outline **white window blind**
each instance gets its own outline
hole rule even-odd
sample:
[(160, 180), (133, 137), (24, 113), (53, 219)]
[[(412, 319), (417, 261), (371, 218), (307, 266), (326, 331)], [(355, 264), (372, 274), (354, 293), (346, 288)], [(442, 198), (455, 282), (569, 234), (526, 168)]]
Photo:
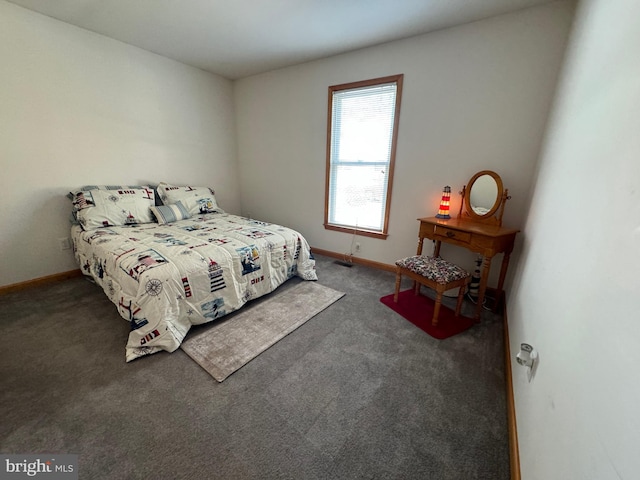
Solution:
[(331, 96), (331, 118), (329, 135), (327, 207), (327, 223), (334, 226), (378, 232), (383, 232), (386, 226), (387, 202), (390, 189), (389, 184), (391, 165), (394, 147), (394, 130), (398, 89), (398, 81), (394, 81), (352, 88), (333, 90)]

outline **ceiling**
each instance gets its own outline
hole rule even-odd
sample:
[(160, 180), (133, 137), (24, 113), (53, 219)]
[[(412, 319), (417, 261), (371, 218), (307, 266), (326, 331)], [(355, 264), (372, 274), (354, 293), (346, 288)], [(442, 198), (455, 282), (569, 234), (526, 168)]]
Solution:
[(60, 20), (231, 79), (236, 79), (279, 68), (473, 21), (549, 2), (548, 0), (225, 0), (8, 0), (13, 3)]

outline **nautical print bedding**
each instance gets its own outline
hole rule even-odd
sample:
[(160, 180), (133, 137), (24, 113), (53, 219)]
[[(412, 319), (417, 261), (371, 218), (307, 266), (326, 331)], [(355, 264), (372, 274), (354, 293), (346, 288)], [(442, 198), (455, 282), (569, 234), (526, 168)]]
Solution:
[(271, 292), (288, 279), (296, 275), (306, 280), (316, 280), (315, 262), (307, 242), (301, 234), (286, 227), (223, 213), (212, 213), (161, 225), (151, 223), (128, 226), (113, 226), (85, 231), (78, 225), (71, 227), (75, 256), (84, 274), (92, 277), (116, 306), (121, 316), (131, 324), (131, 330), (126, 347), (126, 362), (163, 350), (171, 352), (177, 349), (192, 325), (210, 322), (238, 309), (250, 300)]

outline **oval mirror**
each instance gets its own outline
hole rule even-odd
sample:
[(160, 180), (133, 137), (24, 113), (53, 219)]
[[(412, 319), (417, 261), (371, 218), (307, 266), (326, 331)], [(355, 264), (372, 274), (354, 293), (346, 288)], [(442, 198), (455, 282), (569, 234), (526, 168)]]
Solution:
[(465, 192), (465, 200), (467, 213), (474, 218), (482, 219), (490, 217), (496, 213), (501, 203), (503, 192), (503, 185), (500, 176), (495, 172), (486, 170), (476, 173), (470, 180)]

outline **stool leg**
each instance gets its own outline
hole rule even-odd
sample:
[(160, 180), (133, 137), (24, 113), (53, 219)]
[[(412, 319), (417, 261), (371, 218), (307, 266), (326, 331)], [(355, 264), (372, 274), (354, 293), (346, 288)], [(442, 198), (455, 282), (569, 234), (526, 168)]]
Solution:
[(439, 291), (437, 291), (434, 307), (434, 311), (432, 321), (432, 325), (437, 327), (439, 312), (441, 305), (443, 292)]
[(401, 279), (402, 275), (398, 269), (396, 276), (396, 280), (394, 298), (394, 303), (398, 303), (398, 297), (401, 283)]
[(457, 300), (457, 304), (455, 312), (455, 316), (458, 317), (460, 314), (464, 294), (466, 285), (464, 285), (460, 287), (458, 296)]

